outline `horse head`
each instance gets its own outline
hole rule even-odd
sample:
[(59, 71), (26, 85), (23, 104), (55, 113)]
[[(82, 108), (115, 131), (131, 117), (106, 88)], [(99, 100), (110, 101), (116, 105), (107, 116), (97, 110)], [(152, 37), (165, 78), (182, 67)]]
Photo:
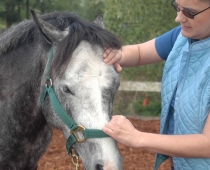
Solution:
[[(103, 61), (103, 46), (120, 47), (114, 35), (105, 30), (102, 15), (96, 18), (92, 24), (84, 21), (82, 22), (86, 24), (77, 23), (73, 23), (63, 29), (62, 30), (38, 17), (37, 17), (32, 10), (32, 15), (35, 22), (41, 33), (47, 42), (52, 46), (51, 53), (49, 51), (49, 57), (52, 57), (52, 61), (48, 61), (48, 65), (45, 69), (45, 76), (43, 76), (42, 84), (46, 84), (46, 86), (52, 86), (59, 103), (68, 116), (71, 118), (76, 125), (80, 125), (86, 129), (99, 130), (109, 121), (112, 115), (112, 109), (114, 96), (119, 86), (120, 82), (119, 76), (113, 67), (106, 65)], [(122, 170), (122, 159), (116, 142), (111, 137), (105, 137), (101, 138), (95, 137), (86, 139), (81, 142), (75, 142), (72, 147), (81, 158), (84, 166), (86, 170), (100, 170), (104, 169), (109, 170)], [(66, 139), (69, 139), (72, 130), (62, 118), (58, 116), (49, 96), (46, 94), (44, 103), (42, 107), (43, 113), (46, 120), (51, 126), (61, 129)], [(84, 138), (80, 131), (77, 136)], [(51, 79), (46, 79), (47, 75)]]

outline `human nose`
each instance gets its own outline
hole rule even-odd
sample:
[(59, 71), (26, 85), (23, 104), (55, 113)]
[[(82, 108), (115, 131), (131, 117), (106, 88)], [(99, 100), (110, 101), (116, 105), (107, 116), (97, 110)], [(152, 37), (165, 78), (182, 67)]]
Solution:
[(176, 15), (175, 21), (178, 23), (182, 23), (186, 21), (188, 19), (186, 17), (181, 10), (178, 12), (177, 13), (177, 17)]

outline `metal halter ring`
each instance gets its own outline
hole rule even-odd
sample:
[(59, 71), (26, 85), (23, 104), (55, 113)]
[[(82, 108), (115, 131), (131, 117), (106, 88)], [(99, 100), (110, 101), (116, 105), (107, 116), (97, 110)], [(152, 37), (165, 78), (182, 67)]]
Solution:
[(52, 86), (52, 79), (50, 78), (51, 79), (46, 79), (46, 81), (45, 86), (48, 87)]
[(73, 134), (75, 137), (77, 141), (77, 142), (81, 143), (86, 141), (87, 139), (84, 134), (84, 132), (85, 128), (83, 126), (79, 125), (77, 125), (77, 129), (76, 129), (72, 131), (70, 131), (70, 134)]

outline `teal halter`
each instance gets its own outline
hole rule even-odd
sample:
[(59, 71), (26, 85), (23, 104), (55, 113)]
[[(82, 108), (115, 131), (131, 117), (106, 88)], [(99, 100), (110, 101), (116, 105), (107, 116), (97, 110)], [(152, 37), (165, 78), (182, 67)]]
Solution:
[(70, 130), (70, 135), (66, 142), (66, 147), (68, 154), (72, 155), (72, 149), (73, 149), (72, 145), (77, 142), (82, 143), (80, 142), (84, 142), (88, 139), (86, 138), (99, 138), (110, 137), (101, 130), (97, 129), (86, 129), (82, 126), (81, 125), (77, 125), (75, 121), (72, 118), (71, 119), (63, 108), (58, 99), (54, 89), (53, 86), (52, 79), (51, 79), (49, 74), (50, 66), (53, 56), (53, 47), (51, 47), (48, 59), (46, 74), (46, 84), (42, 95), (41, 102), (43, 107), (44, 103), (44, 102), (47, 95), (49, 95), (51, 104), (52, 104), (54, 110), (60, 118), (68, 127), (71, 131)]

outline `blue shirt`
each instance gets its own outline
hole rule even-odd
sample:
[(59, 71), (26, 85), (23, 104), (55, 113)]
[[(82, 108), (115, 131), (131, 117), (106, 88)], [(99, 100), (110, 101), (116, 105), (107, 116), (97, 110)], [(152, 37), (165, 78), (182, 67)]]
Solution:
[(163, 60), (166, 60), (170, 52), (171, 51), (176, 40), (181, 31), (181, 26), (177, 26), (177, 27), (156, 38), (155, 42), (155, 46), (158, 54)]
[[(155, 42), (155, 46), (158, 54), (163, 60), (166, 60), (173, 47), (174, 44), (177, 38), (180, 33), (181, 29), (181, 26), (179, 26), (175, 28), (156, 38)], [(168, 125), (168, 129), (167, 133), (170, 134), (174, 134), (174, 119), (173, 117), (175, 109), (174, 107), (175, 103), (175, 100), (176, 92), (175, 92), (172, 99), (170, 106), (168, 120), (169, 124)]]

